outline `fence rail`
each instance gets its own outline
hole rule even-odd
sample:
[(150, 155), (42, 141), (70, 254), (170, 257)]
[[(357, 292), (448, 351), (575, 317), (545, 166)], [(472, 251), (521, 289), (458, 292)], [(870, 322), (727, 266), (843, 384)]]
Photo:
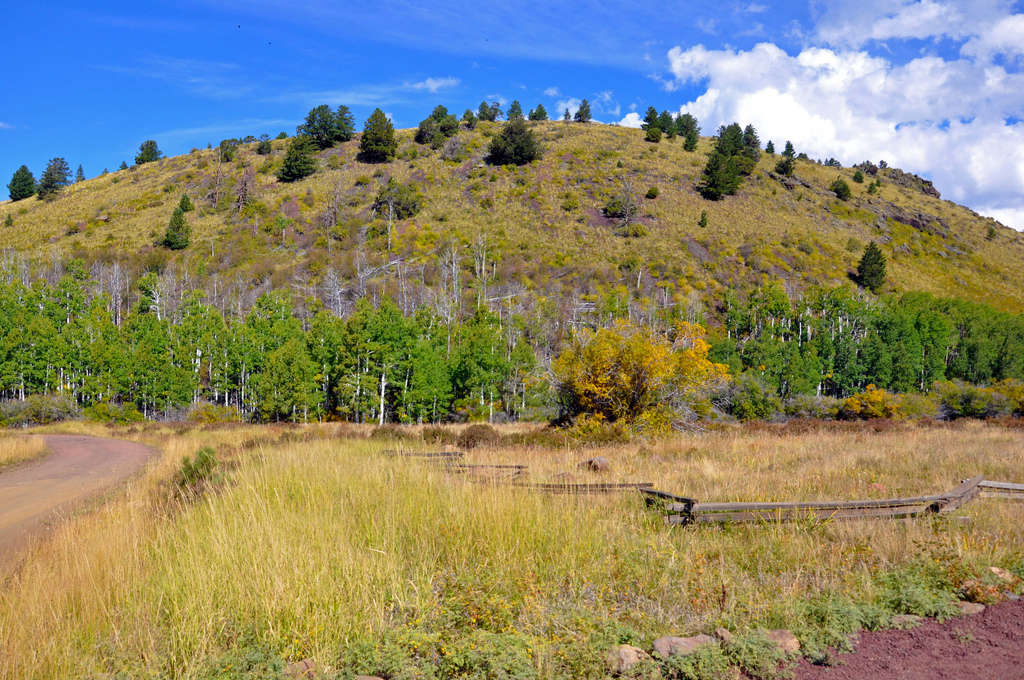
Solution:
[(730, 522), (763, 522), (805, 520), (847, 520), (877, 518), (900, 518), (931, 514), (948, 514), (977, 497), (988, 497), (1024, 501), (1024, 484), (986, 480), (981, 475), (966, 480), (946, 493), (912, 497), (880, 499), (797, 502), (700, 502), (696, 499), (651, 489), (639, 488), (649, 507), (660, 507), (668, 524), (682, 525)]

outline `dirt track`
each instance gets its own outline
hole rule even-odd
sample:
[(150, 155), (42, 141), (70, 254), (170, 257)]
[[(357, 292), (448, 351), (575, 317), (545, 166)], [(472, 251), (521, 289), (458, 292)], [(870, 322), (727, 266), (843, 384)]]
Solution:
[(134, 474), (156, 453), (154, 449), (134, 442), (75, 435), (50, 435), (45, 437), (49, 453), (41, 459), (0, 473), (0, 578), (4, 577), (17, 563), (21, 553), (33, 537), (43, 531), (49, 523), (85, 500), (114, 486)]
[(860, 633), (854, 653), (836, 656), (836, 666), (830, 668), (811, 665), (804, 660), (797, 666), (795, 680), (1019, 680), (1024, 677), (1024, 599), (991, 606), (980, 614), (958, 617), (944, 623), (929, 621), (909, 630), (890, 630)]

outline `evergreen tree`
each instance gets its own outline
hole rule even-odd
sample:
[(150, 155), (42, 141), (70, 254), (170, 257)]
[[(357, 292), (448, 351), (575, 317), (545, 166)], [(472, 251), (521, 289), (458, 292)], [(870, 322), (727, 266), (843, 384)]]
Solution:
[(466, 109), (464, 113), (462, 118), (462, 122), (471, 130), (475, 128), (478, 121), (477, 116), (470, 109)]
[(457, 133), (459, 124), (455, 116), (448, 113), (446, 107), (438, 105), (433, 111), (429, 117), (421, 122), (415, 136), (415, 142), (422, 144), (428, 144), (435, 148), (440, 148), (444, 141)]
[(183, 194), (180, 200), (178, 205), (178, 209), (184, 213), (194, 210), (194, 206), (187, 194)]
[(743, 132), (743, 141), (744, 153), (755, 160), (759, 159), (760, 151), (760, 141), (755, 128), (748, 123)]
[(834, 192), (839, 199), (845, 201), (851, 197), (851, 190), (848, 184), (841, 178), (837, 178), (830, 186), (830, 190)]
[(544, 121), (548, 120), (548, 115), (546, 110), (542, 104), (538, 104), (537, 107), (529, 112), (529, 120), (534, 121)]
[(706, 210), (702, 210), (700, 217), (698, 221), (698, 226), (705, 229), (708, 225), (708, 218)]
[(769, 155), (774, 155), (775, 151), (774, 143), (773, 143), (770, 139), (766, 145), (765, 150)]
[(393, 125), (381, 109), (377, 108), (366, 121), (360, 143), (360, 157), (364, 162), (377, 163), (390, 161), (394, 158), (397, 148), (397, 142)]
[(506, 165), (510, 164), (523, 165), (541, 157), (541, 149), (539, 143), (533, 133), (521, 117), (510, 121), (505, 125), (501, 132), (493, 138), (489, 148), (488, 162), (499, 165)]
[(314, 145), (310, 138), (304, 135), (300, 135), (293, 138), (288, 147), (281, 167), (277, 174), (278, 180), (284, 182), (293, 182), (304, 178), (316, 172), (317, 164), (313, 156)]
[(502, 114), (499, 104), (495, 102), (488, 103), (484, 100), (480, 105), (477, 114), (478, 120), (493, 122), (497, 120)]
[(18, 201), (36, 194), (37, 186), (34, 176), (26, 165), (21, 165), (14, 173), (11, 180), (7, 186), (11, 201)]
[(659, 115), (657, 111), (653, 106), (649, 106), (645, 114), (644, 121), (641, 125), (641, 128), (646, 131), (653, 127), (657, 127), (659, 122)]
[(100, 174), (100, 176), (104, 176), (108, 174), (109, 174), (109, 170), (105, 167), (104, 167)]
[(75, 176), (75, 183), (84, 182), (86, 178), (81, 163), (77, 168)]
[(867, 246), (857, 268), (858, 278), (860, 285), (876, 293), (880, 290), (886, 279), (886, 258), (873, 240)]
[(190, 228), (185, 218), (184, 213), (180, 208), (176, 208), (173, 212), (161, 244), (173, 250), (182, 250), (188, 246), (190, 242)]
[(692, 129), (686, 133), (684, 140), (684, 150), (689, 152), (696, 151), (699, 139), (698, 130)]
[(10, 213), (7, 213), (5, 217), (4, 224), (5, 227), (10, 227), (14, 225), (14, 222), (13, 218)]
[(795, 169), (795, 162), (792, 157), (783, 155), (783, 157), (776, 163), (775, 171), (780, 174), (789, 177), (793, 176)]
[(120, 170), (124, 170), (128, 169), (128, 166), (126, 162), (122, 161), (118, 169)]
[(852, 180), (857, 183), (864, 183), (864, 177), (863, 173), (860, 169), (856, 169), (852, 177)]
[(272, 144), (268, 135), (264, 133), (260, 137), (256, 147), (256, 153), (259, 155), (269, 155), (272, 151)]
[(685, 138), (692, 132), (696, 138), (699, 134), (700, 129), (697, 120), (692, 114), (685, 113), (675, 117), (676, 134)]
[(782, 155), (787, 158), (795, 158), (795, 150), (792, 142), (787, 140), (785, 145), (784, 150)]
[(574, 116), (574, 120), (577, 122), (584, 123), (590, 122), (591, 118), (591, 109), (587, 99), (583, 99), (577, 111)]
[(665, 110), (657, 117), (657, 126), (661, 129), (662, 133), (670, 138), (674, 138), (675, 134), (675, 127), (673, 118), (669, 111)]
[(235, 159), (237, 148), (239, 144), (238, 139), (226, 139), (219, 142), (218, 151), (220, 162), (231, 162)]
[(563, 121), (567, 122), (572, 120), (569, 109), (567, 107), (564, 112)]
[(146, 140), (139, 146), (139, 152), (135, 158), (136, 165), (138, 165), (159, 160), (163, 155), (159, 148), (155, 140)]
[(716, 143), (716, 151), (724, 156), (729, 157), (735, 156), (742, 152), (744, 147), (743, 138), (743, 131), (739, 124), (735, 122), (727, 126), (720, 126)]
[(50, 160), (39, 181), (38, 193), (40, 198), (46, 199), (54, 197), (61, 189), (70, 183), (70, 168), (65, 159), (58, 157)]
[(514, 100), (509, 107), (506, 115), (508, 120), (510, 121), (514, 119), (520, 119), (524, 117), (523, 113), (522, 108), (518, 100)]
[(355, 120), (353, 115), (348, 107), (344, 105), (339, 105), (335, 113), (335, 141), (340, 142), (347, 142), (354, 138), (355, 134)]
[(325, 149), (331, 147), (335, 140), (336, 130), (334, 113), (328, 105), (319, 105), (309, 111), (303, 124), (296, 127), (297, 136), (307, 136), (317, 149)]
[(659, 143), (662, 135), (662, 130), (656, 123), (647, 128), (645, 135), (645, 141), (655, 143)]
[(738, 188), (740, 179), (733, 157), (726, 156), (718, 151), (714, 151), (709, 156), (708, 161), (702, 173), (702, 179), (697, 188), (705, 198), (712, 200), (720, 200), (723, 196), (734, 194)]

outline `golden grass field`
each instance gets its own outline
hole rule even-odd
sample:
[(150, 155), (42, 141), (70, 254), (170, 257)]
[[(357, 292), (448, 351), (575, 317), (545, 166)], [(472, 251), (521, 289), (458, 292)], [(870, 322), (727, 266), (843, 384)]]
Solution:
[(0, 469), (8, 465), (29, 461), (43, 455), (46, 451), (45, 443), (41, 438), (8, 433), (0, 431)]
[[(369, 208), (383, 178), (417, 182), (426, 197), (421, 213), (397, 225), (394, 248), (411, 267), (434, 262), (440, 249), (450, 241), (462, 245), (464, 258), (483, 235), (500, 283), (519, 283), (539, 298), (568, 294), (583, 281), (611, 288), (648, 277), (654, 281), (643, 294), (680, 302), (697, 293), (711, 298), (729, 287), (743, 288), (781, 279), (795, 286), (845, 283), (869, 240), (882, 240), (893, 290), (920, 290), (985, 302), (1008, 311), (1024, 310), (1024, 236), (958, 205), (886, 182), (876, 197), (851, 179), (853, 171), (798, 161), (796, 174), (811, 185), (790, 191), (768, 176), (779, 156), (763, 155), (756, 172), (744, 182), (738, 195), (718, 202), (702, 200), (694, 188), (714, 140), (703, 137), (697, 152), (685, 152), (679, 139), (647, 144), (641, 130), (552, 122), (533, 124), (546, 151), (542, 160), (521, 168), (490, 168), (482, 163), (489, 139), (500, 128), (488, 122), (458, 134), (467, 151), (465, 160), (445, 161), (438, 152), (412, 142), (413, 130), (400, 131), (399, 159), (379, 166), (357, 162), (357, 140), (320, 153), (320, 171), (305, 180), (285, 185), (274, 178), (287, 142), (275, 140), (273, 156), (256, 156), (252, 144), (240, 146), (235, 162), (218, 165), (214, 150), (199, 150), (71, 185), (57, 201), (0, 202), (0, 214), (11, 213), (16, 227), (3, 232), (6, 246), (47, 261), (56, 255), (80, 255), (105, 261), (120, 257), (151, 268), (169, 259), (198, 279), (214, 274), (253, 283), (317, 285), (330, 267), (352, 277), (361, 230), (371, 224), (366, 248), (371, 266), (387, 259), (380, 224), (374, 224)], [(614, 236), (614, 224), (600, 216), (600, 209), (628, 178), (638, 199), (652, 186), (660, 189), (657, 199), (642, 200), (641, 219), (647, 234), (636, 239)], [(189, 215), (194, 244), (177, 256), (155, 248), (183, 191), (200, 207)], [(950, 235), (943, 237), (894, 222), (880, 230), (876, 216), (890, 204), (947, 221)], [(233, 187), (247, 167), (257, 169), (255, 203), (247, 215), (236, 215), (231, 207)], [(336, 190), (341, 198), (339, 220), (329, 240), (317, 219)], [(854, 195), (843, 204), (826, 188), (838, 175), (847, 179)], [(220, 172), (222, 203), (215, 207), (205, 198)], [(707, 211), (708, 227), (698, 227), (701, 211)]]
[[(624, 630), (644, 645), (660, 635), (780, 627), (807, 630), (807, 598), (833, 592), (860, 603), (875, 598), (879, 575), (923, 560), (976, 573), (991, 565), (1019, 569), (1024, 557), (1024, 507), (985, 498), (966, 506), (954, 518), (669, 528), (633, 494), (574, 498), (469, 482), (428, 464), (381, 455), (397, 443), (365, 438), (368, 431), (354, 426), (175, 428), (155, 425), (125, 430), (77, 424), (60, 428), (135, 439), (158, 446), (164, 455), (109, 503), (71, 519), (35, 548), (18, 574), (0, 589), (0, 678), (241, 678), (232, 649), (262, 649), (288, 661), (309, 658), (332, 671), (374, 672), (350, 660), (372, 658), (371, 650), (387, 639), (415, 660), (429, 648), (438, 664), (473, 658), (478, 649), (516, 649), (539, 678), (604, 676), (603, 652)], [(528, 463), (532, 480), (640, 481), (703, 500), (796, 500), (879, 497), (939, 492), (976, 473), (1002, 481), (1024, 481), (1024, 430), (967, 421), (948, 426), (900, 425), (888, 431), (855, 430), (793, 434), (742, 428), (592, 449), (482, 448), (469, 452), (468, 462)], [(183, 457), (208, 444), (233, 453), (221, 486), (192, 501), (177, 500), (171, 480)], [(610, 472), (581, 472), (577, 463), (593, 454), (610, 459)]]

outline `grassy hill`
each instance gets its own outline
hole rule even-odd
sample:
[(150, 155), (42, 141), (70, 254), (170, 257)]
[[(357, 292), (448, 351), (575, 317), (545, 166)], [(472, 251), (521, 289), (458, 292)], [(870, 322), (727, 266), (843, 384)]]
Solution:
[[(456, 282), (470, 294), (496, 299), (516, 295), (516, 306), (553, 305), (566, 315), (587, 301), (630, 298), (652, 310), (675, 303), (711, 307), (726, 288), (748, 289), (781, 279), (792, 295), (811, 285), (846, 283), (868, 241), (879, 241), (889, 261), (889, 290), (920, 290), (987, 303), (1006, 311), (1024, 311), (1024, 235), (928, 193), (913, 177), (887, 168), (878, 172), (883, 185), (876, 195), (852, 180), (853, 170), (797, 161), (795, 181), (786, 186), (772, 171), (779, 156), (764, 155), (737, 195), (713, 203), (694, 190), (713, 139), (703, 138), (696, 152), (685, 152), (680, 139), (645, 142), (641, 131), (610, 126), (532, 122), (544, 148), (544, 159), (524, 167), (491, 167), (484, 163), (488, 142), (502, 124), (482, 123), (474, 130), (463, 130), (441, 151), (414, 143), (412, 130), (399, 131), (398, 159), (378, 166), (357, 161), (357, 139), (319, 153), (317, 173), (291, 185), (275, 179), (288, 141), (275, 140), (270, 156), (256, 155), (255, 144), (242, 145), (231, 163), (218, 162), (218, 149), (199, 150), (73, 184), (55, 201), (0, 202), (0, 215), (11, 214), (14, 225), (0, 228), (3, 247), (42, 263), (73, 256), (97, 266), (116, 262), (131, 275), (146, 269), (172, 270), (191, 287), (233, 289), (237, 294), (291, 286), (299, 297), (326, 296), (324, 282), (330, 279), (335, 293), (351, 299), (369, 291), (428, 300)], [(387, 223), (371, 210), (380, 185), (389, 178), (416, 184), (424, 196), (421, 212), (395, 225), (391, 253), (387, 252)], [(182, 193), (188, 193), (198, 208), (189, 217), (193, 245), (178, 254), (156, 245)], [(601, 208), (628, 185), (639, 202), (639, 236), (620, 236), (617, 220), (605, 217)], [(236, 211), (236, 189), (248, 172), (254, 187), (248, 205)], [(839, 201), (828, 188), (838, 174), (854, 191), (850, 201)], [(707, 212), (707, 227), (699, 226), (702, 210)]]

